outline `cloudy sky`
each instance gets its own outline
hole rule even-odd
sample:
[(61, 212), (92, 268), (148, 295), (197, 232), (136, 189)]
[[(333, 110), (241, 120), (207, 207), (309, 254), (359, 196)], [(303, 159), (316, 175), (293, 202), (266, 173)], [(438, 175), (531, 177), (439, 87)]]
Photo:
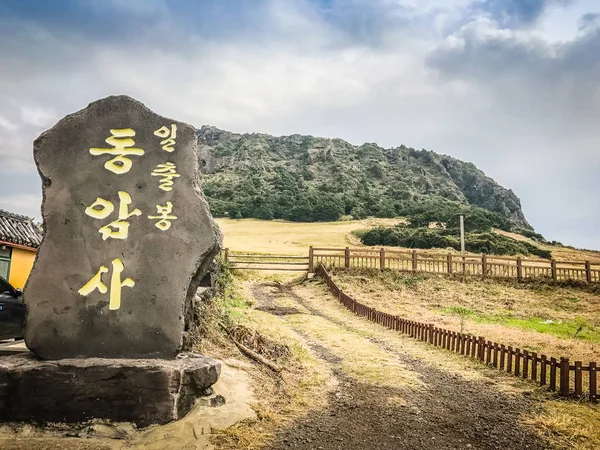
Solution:
[(534, 227), (548, 238), (580, 247), (600, 250), (600, 0), (84, 0), (0, 0), (0, 208), (40, 218), (41, 186), (32, 158), (32, 140), (63, 116), (86, 106), (89, 102), (111, 94), (129, 94), (157, 112), (197, 125), (209, 124), (235, 132), (261, 132), (280, 135), (300, 133), (326, 137), (340, 137), (352, 143), (376, 142), (385, 147), (404, 145), (432, 150), (470, 161), (521, 198), (525, 214)]

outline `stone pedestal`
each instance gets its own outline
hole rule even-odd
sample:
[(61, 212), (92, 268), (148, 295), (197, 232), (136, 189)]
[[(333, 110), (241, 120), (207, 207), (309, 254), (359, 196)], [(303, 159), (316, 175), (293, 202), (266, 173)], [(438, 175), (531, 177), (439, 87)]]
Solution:
[(208, 388), (217, 381), (221, 370), (220, 362), (196, 353), (182, 353), (174, 360), (148, 359), (110, 359), (100, 358), (49, 360), (41, 360), (29, 353), (0, 358), (0, 421), (82, 422), (95, 418), (100, 418), (123, 422), (132, 422), (142, 427), (154, 424), (163, 424), (182, 418), (193, 406), (196, 398), (207, 393)]

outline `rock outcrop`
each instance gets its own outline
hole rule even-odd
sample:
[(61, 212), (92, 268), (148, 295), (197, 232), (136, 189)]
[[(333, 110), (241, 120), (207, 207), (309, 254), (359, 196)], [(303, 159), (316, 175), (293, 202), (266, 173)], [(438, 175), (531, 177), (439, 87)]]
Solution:
[(158, 115), (128, 96), (113, 96), (94, 102), (84, 109), (64, 118), (34, 141), (34, 157), (43, 182), (43, 201), (42, 212), (45, 234), (32, 272), (26, 286), (24, 299), (28, 309), (25, 338), (27, 346), (42, 359), (94, 357), (109, 358), (173, 358), (182, 349), (186, 309), (190, 308), (197, 288), (220, 249), (222, 237), (213, 220), (199, 184), (197, 141), (194, 127)]

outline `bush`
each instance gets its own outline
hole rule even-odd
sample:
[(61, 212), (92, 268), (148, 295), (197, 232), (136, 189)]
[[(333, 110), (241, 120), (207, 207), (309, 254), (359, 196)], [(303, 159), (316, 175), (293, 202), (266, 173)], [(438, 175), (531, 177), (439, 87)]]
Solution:
[(511, 226), (508, 220), (503, 217), (499, 214), (476, 206), (467, 205), (441, 197), (435, 197), (433, 198), (428, 198), (424, 201), (403, 201), (399, 204), (398, 211), (400, 215), (404, 215), (410, 221), (410, 226), (414, 228), (425, 227), (431, 223), (435, 223), (454, 228), (459, 226), (459, 216), (464, 215), (465, 231), (490, 231), (494, 228), (498, 228), (506, 231), (511, 231)]
[(542, 235), (531, 230), (526, 230), (520, 229), (515, 231), (525, 237), (529, 238), (536, 241), (540, 243), (548, 243), (548, 241)]
[[(363, 234), (360, 241), (364, 244), (371, 246), (395, 246), (424, 249), (441, 248), (452, 248), (460, 251), (460, 241), (458, 230), (454, 229), (428, 228), (409, 228), (402, 226), (377, 227)], [(551, 259), (551, 251), (541, 249), (536, 246), (526, 242), (522, 242), (493, 232), (470, 232), (465, 234), (465, 247), (468, 252), (501, 255), (534, 255), (544, 258)]]

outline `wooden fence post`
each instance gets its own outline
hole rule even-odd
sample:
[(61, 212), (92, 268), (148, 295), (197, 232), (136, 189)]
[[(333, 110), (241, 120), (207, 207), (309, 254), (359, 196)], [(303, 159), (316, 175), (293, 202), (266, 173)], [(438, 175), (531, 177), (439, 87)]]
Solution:
[(582, 362), (580, 361), (575, 361), (574, 366), (574, 387), (575, 395), (579, 397), (581, 396), (583, 391), (582, 386)]
[(478, 347), (479, 353), (479, 360), (482, 362), (484, 362), (485, 356), (485, 338), (480, 336), (479, 339)]
[(310, 246), (309, 249), (309, 257), (308, 255), (309, 261), (309, 265), (308, 272), (310, 273), (314, 273), (314, 251), (312, 246)]
[(513, 375), (518, 376), (520, 375), (521, 371), (521, 352), (520, 348), (516, 348), (514, 352), (515, 356), (514, 367)]
[(448, 270), (448, 274), (452, 274), (453, 272), (453, 261), (452, 254), (449, 252), (447, 256), (447, 262)]
[(551, 391), (556, 391), (556, 372), (557, 362), (555, 358), (551, 356), (550, 361), (550, 374), (549, 387)]
[(228, 262), (229, 256), (229, 250), (230, 249), (226, 248), (224, 250), (224, 258), (225, 262)]
[(541, 354), (540, 373), (540, 385), (542, 386), (547, 384), (547, 359), (546, 355)]
[(385, 250), (386, 249), (382, 248), (380, 250), (380, 270), (386, 269), (385, 268)]
[(557, 268), (556, 261), (557, 260), (553, 259), (551, 261), (551, 272), (553, 281), (557, 281)]
[(412, 268), (413, 272), (416, 272), (417, 268), (417, 251), (415, 248), (412, 252)]
[(589, 367), (590, 371), (589, 372), (589, 392), (590, 400), (593, 404), (597, 402), (597, 366), (596, 362), (590, 362)]
[(588, 283), (592, 283), (592, 278), (591, 265), (590, 261), (585, 261), (586, 280)]
[(482, 254), (482, 277), (485, 278), (486, 278), (487, 274), (487, 256), (486, 254)]
[(517, 257), (517, 277), (520, 282), (523, 278), (522, 261), (521, 257)]
[(346, 247), (345, 250), (345, 268), (350, 268), (350, 251), (349, 247)]
[(560, 357), (560, 395), (565, 397), (569, 395), (569, 375), (570, 371), (569, 364), (569, 358)]

